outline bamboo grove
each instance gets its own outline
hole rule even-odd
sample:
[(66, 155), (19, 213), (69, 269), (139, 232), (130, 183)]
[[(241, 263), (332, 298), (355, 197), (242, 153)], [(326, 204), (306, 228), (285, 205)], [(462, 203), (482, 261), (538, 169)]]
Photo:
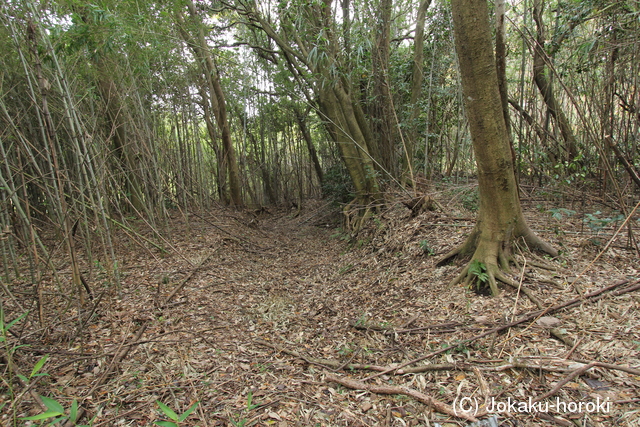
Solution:
[[(113, 241), (116, 231), (143, 246), (167, 246), (168, 218), (174, 212), (199, 211), (217, 204), (254, 208), (270, 204), (297, 205), (302, 198), (326, 196), (344, 205), (346, 210), (380, 205), (388, 188), (403, 188), (410, 198), (416, 179), (454, 179), (473, 175), (475, 168), (463, 105), (452, 35), (450, 6), (446, 0), (237, 1), (56, 1), (11, 0), (0, 6), (0, 213), (3, 282), (22, 278), (37, 288), (43, 276), (59, 270), (57, 254), (65, 253), (74, 289), (83, 296), (87, 277), (100, 274), (108, 285), (119, 286), (119, 269)], [(552, 186), (594, 186), (625, 208), (640, 184), (637, 177), (639, 150), (640, 3), (636, 1), (563, 1), (527, 0), (509, 3), (498, 1), (492, 11), (498, 31), (496, 52), (507, 84), (503, 91), (519, 181)], [(153, 233), (140, 233), (141, 224)]]

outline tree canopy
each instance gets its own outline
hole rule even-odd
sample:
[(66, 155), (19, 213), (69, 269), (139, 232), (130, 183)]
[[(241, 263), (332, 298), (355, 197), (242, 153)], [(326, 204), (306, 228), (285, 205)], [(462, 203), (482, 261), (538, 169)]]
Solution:
[[(474, 225), (459, 246), (446, 238), (435, 251), (425, 237), (419, 256), (444, 255), (443, 262), (464, 255), (470, 262), (445, 278), (453, 284), (481, 285), (497, 296), (499, 282), (519, 287), (510, 275), (516, 252), (543, 251), (549, 262), (564, 251), (561, 241), (544, 242), (527, 222), (519, 199), (525, 199), (558, 222), (573, 211), (565, 207), (534, 204), (538, 194), (589, 207), (588, 194), (597, 194), (612, 214), (585, 213), (581, 225), (596, 230), (621, 221), (627, 232), (627, 250), (640, 252), (631, 222), (640, 190), (640, 7), (637, 1), (524, 0), (520, 2), (473, 0), (198, 0), (138, 1), (12, 0), (0, 3), (0, 276), (2, 288), (18, 313), (8, 324), (4, 319), (4, 297), (0, 301), (0, 338), (7, 344), (12, 326), (29, 313), (40, 334), (54, 333), (47, 317), (47, 299), (54, 294), (62, 300), (53, 318), (85, 327), (102, 298), (116, 300), (133, 284), (123, 266), (122, 247), (139, 249), (159, 264), (167, 252), (175, 251), (194, 272), (203, 264), (174, 249), (174, 238), (193, 233), (190, 221), (208, 211), (247, 214), (246, 230), (254, 230), (261, 214), (275, 207), (290, 219), (298, 217), (306, 200), (320, 200), (332, 210), (336, 235), (353, 245), (371, 245), (367, 230), (385, 230), (391, 208), (400, 207), (406, 223), (451, 206), (437, 201), (445, 185), (458, 186), (448, 202), (461, 204)], [(239, 244), (258, 259), (262, 252), (217, 224), (210, 225), (222, 234), (220, 248)], [(174, 292), (162, 302), (161, 290), (168, 278), (158, 280), (154, 310), (165, 309)], [(6, 284), (18, 284), (26, 309)], [(14, 348), (3, 347), (9, 369)], [(172, 228), (177, 217), (185, 222), (182, 230)], [(112, 366), (129, 350), (113, 354)], [(426, 224), (411, 233), (428, 233)], [(204, 245), (198, 236), (188, 244)], [(560, 222), (554, 235), (563, 235)]]

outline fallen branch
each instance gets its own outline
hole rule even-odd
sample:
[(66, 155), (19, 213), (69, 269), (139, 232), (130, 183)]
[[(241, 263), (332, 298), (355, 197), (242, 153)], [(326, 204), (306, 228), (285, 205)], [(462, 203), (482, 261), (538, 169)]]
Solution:
[(597, 365), (597, 362), (593, 362), (582, 366), (574, 371), (562, 380), (557, 383), (551, 390), (544, 394), (533, 399), (533, 403), (539, 402), (547, 398), (556, 394), (563, 386), (576, 377), (580, 376), (582, 374)]
[[(434, 334), (439, 333), (450, 333), (458, 331), (457, 326), (464, 326), (464, 324), (457, 322), (450, 322), (446, 323), (413, 328), (408, 328), (418, 317), (418, 315), (396, 329), (392, 326), (385, 326), (373, 324), (368, 324), (367, 322), (355, 321), (350, 322), (350, 326), (357, 330), (372, 331), (378, 331), (383, 333), (388, 336), (392, 336), (396, 334), (412, 333), (417, 332), (426, 332)], [(457, 329), (449, 329), (453, 327)]]
[(607, 363), (601, 362), (594, 362), (588, 361), (581, 359), (574, 359), (574, 361), (581, 363), (589, 364), (591, 363), (595, 363), (595, 366), (611, 370), (616, 370), (629, 373), (633, 375), (640, 376), (640, 369), (637, 369), (614, 364)]
[[(277, 344), (258, 339), (255, 342), (261, 345), (273, 348), (279, 351), (301, 359), (310, 364), (326, 368), (334, 371), (347, 370), (354, 371), (352, 370), (375, 371), (382, 372), (387, 370), (389, 366), (382, 366), (369, 364), (347, 363), (346, 364), (335, 360), (308, 357)], [(434, 364), (422, 365), (410, 368), (397, 370), (395, 374), (400, 375), (433, 371), (458, 370), (468, 370), (472, 369), (470, 364), (450, 363), (443, 363), (441, 364)]]
[(377, 371), (386, 369), (386, 367), (367, 364), (368, 365), (360, 364), (353, 364), (349, 363), (345, 364), (335, 360), (315, 358), (308, 357), (296, 351), (288, 349), (280, 345), (263, 340), (258, 339), (254, 341), (261, 345), (269, 347), (279, 351), (301, 359), (310, 364), (320, 366), (326, 369), (330, 369), (335, 371), (343, 369), (354, 370), (370, 370)]
[(543, 309), (544, 305), (535, 295), (532, 290), (527, 287), (521, 283), (505, 282), (505, 283), (513, 288), (517, 291), (519, 291), (527, 296), (531, 302), (532, 302), (536, 305), (538, 309)]
[(632, 285), (620, 290), (615, 289), (629, 282), (625, 279), (616, 282), (609, 286), (592, 292), (581, 297), (548, 307), (547, 309), (535, 311), (524, 316), (520, 319), (501, 326), (492, 328), (483, 333), (470, 338), (445, 347), (438, 350), (406, 362), (395, 367), (391, 367), (385, 370), (372, 375), (363, 380), (366, 381), (382, 375), (397, 371), (408, 366), (433, 357), (451, 350), (461, 345), (467, 344), (487, 336), (504, 331), (513, 327), (536, 319), (542, 316), (554, 313), (562, 309), (569, 308), (584, 302), (587, 300), (596, 301), (603, 298), (605, 293), (611, 292), (614, 297), (640, 289), (640, 280), (638, 280)]
[[(367, 384), (363, 382), (348, 378), (340, 377), (326, 372), (325, 377), (327, 381), (336, 383), (351, 389), (358, 390), (365, 390), (375, 394), (400, 395), (404, 395), (412, 398), (432, 408), (436, 411), (454, 417), (464, 419), (471, 422), (476, 422), (477, 418), (472, 415), (454, 410), (450, 405), (439, 401), (419, 391), (404, 387), (394, 386), (382, 386)], [(484, 413), (476, 414), (481, 417)]]
[[(447, 363), (419, 365), (414, 367), (401, 368), (393, 371), (394, 375), (414, 374), (418, 373), (449, 370), (450, 371), (474, 371), (479, 368), (481, 371), (496, 372), (504, 371), (510, 369), (528, 369), (536, 371), (559, 372), (563, 373), (571, 371), (569, 365), (574, 364), (576, 360), (556, 359), (552, 359), (548, 365), (537, 364), (521, 360), (517, 360), (499, 365), (495, 366), (486, 366), (486, 362), (478, 368), (472, 362), (462, 363)], [(294, 350), (291, 350), (277, 344), (258, 339), (256, 343), (269, 347), (281, 352), (303, 360), (310, 364), (333, 370), (333, 371), (348, 370), (352, 371), (357, 370), (383, 372), (387, 371), (390, 367), (368, 364), (344, 363), (334, 360), (307, 357)], [(600, 362), (594, 362), (599, 366), (615, 369), (626, 371), (635, 374), (640, 371), (625, 367), (616, 365), (600, 364)], [(576, 361), (581, 363), (591, 363), (591, 362)]]
[(170, 295), (166, 297), (160, 308), (161, 309), (165, 308), (171, 299), (180, 291), (181, 291), (188, 281), (192, 278), (195, 273), (199, 271), (202, 267), (212, 256), (217, 250), (207, 255), (196, 267), (191, 270), (189, 274), (185, 277), (177, 287), (172, 291)]
[[(262, 250), (265, 250), (259, 247), (255, 242), (252, 242), (240, 236), (237, 236), (231, 233), (219, 226), (208, 220), (194, 211), (189, 211), (190, 214), (195, 216), (218, 230), (223, 233), (228, 235), (234, 241), (238, 243), (247, 251), (253, 253), (261, 254), (263, 252), (256, 251), (249, 248), (248, 246), (255, 247), (257, 247)], [(240, 222), (238, 219), (232, 216), (233, 219)], [(243, 243), (248, 245), (247, 247)]]

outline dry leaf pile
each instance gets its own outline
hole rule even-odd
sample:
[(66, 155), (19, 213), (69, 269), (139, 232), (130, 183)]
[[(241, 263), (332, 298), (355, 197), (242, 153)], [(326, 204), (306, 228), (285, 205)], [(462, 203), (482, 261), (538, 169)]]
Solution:
[[(463, 425), (488, 416), (487, 410), (498, 404), (498, 422), (503, 426), (640, 426), (640, 274), (637, 253), (629, 248), (625, 231), (602, 253), (616, 226), (605, 222), (597, 231), (585, 226), (586, 208), (525, 194), (526, 215), (533, 229), (564, 251), (559, 260), (543, 260), (521, 248), (520, 269), (512, 276), (537, 298), (540, 307), (523, 293), (507, 287), (496, 299), (459, 286), (447, 287), (461, 265), (434, 267), (438, 257), (460, 242), (473, 224), (473, 187), (451, 187), (432, 192), (439, 207), (417, 213), (394, 201), (354, 237), (334, 226), (331, 210), (325, 201), (307, 201), (300, 211), (270, 209), (253, 212), (239, 212), (221, 208), (204, 213), (174, 214), (163, 251), (123, 235), (118, 244), (122, 275), (121, 291), (101, 286), (104, 272), (94, 265), (89, 278), (96, 298), (81, 305), (69, 295), (70, 270), (63, 253), (56, 257), (58, 281), (47, 277), (43, 284), (47, 301), (44, 326), (33, 315), (15, 325), (3, 348), (25, 344), (13, 353), (11, 368), (3, 351), (2, 425), (26, 425), (13, 419), (42, 412), (36, 396), (51, 396), (68, 409), (74, 398), (82, 404), (84, 424), (93, 419), (93, 426), (148, 426), (168, 418), (158, 409), (158, 400), (180, 414), (196, 402), (200, 402), (182, 426), (406, 426)], [(5, 317), (12, 320), (20, 314), (19, 303), (32, 311), (32, 287), (17, 281), (8, 287), (17, 300), (4, 299)], [(50, 355), (42, 371), (49, 374), (24, 383), (15, 374), (27, 375), (44, 354)], [(544, 403), (584, 405), (574, 412), (574, 406), (545, 408)], [(608, 401), (607, 411), (587, 404)], [(551, 263), (555, 271), (539, 267)], [(632, 220), (638, 234), (637, 214)], [(461, 412), (461, 403), (472, 412)]]

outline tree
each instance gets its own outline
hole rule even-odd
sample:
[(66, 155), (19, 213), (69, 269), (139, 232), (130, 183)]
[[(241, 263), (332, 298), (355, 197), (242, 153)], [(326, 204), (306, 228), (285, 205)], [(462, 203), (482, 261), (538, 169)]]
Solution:
[(522, 237), (530, 247), (557, 257), (557, 251), (533, 233), (527, 225), (521, 209), (498, 85), (498, 79), (492, 47), (491, 33), (486, 0), (452, 0), (452, 7), (455, 42), (460, 69), (464, 99), (478, 171), (479, 193), (479, 208), (477, 222), (472, 232), (461, 246), (447, 253), (439, 265), (457, 256), (471, 255), (471, 261), (453, 281), (452, 285), (461, 282), (469, 283), (479, 277), (478, 267), (482, 269), (494, 295), (499, 293), (496, 280), (509, 284), (514, 284), (503, 271), (508, 270), (512, 255), (511, 249), (515, 240)]
[(389, 73), (390, 59), (390, 49), (392, 4), (392, 0), (380, 0), (376, 14), (375, 36), (373, 41), (372, 58), (373, 93), (374, 97), (371, 107), (372, 125), (373, 131), (377, 138), (378, 150), (380, 157), (380, 162), (385, 171), (394, 177), (397, 177), (397, 162), (394, 144), (396, 137), (393, 119), (393, 102), (391, 93)]
[[(330, 1), (325, 0), (317, 2), (281, 2), (278, 8), (264, 8), (255, 3), (237, 2), (233, 9), (246, 19), (247, 28), (260, 30), (269, 38), (269, 46), (258, 48), (264, 52), (274, 43), (278, 48), (278, 60), (283, 59), (285, 64), (324, 123), (331, 138), (337, 145), (353, 182), (356, 192), (355, 204), (367, 204), (382, 199), (375, 168), (380, 158), (370, 125), (362, 109), (348, 71), (353, 66), (341, 48), (340, 37)], [(280, 22), (277, 27), (271, 22)], [(271, 16), (277, 12), (278, 16)]]
[[(229, 183), (230, 203), (235, 206), (243, 206), (242, 201), (239, 170), (232, 139), (227, 113), (225, 95), (220, 82), (220, 74), (211, 51), (206, 42), (204, 26), (193, 2), (189, 0), (186, 3), (192, 23), (194, 27), (195, 36), (187, 31), (184, 18), (178, 13), (177, 18), (179, 23), (178, 28), (182, 37), (192, 50), (202, 69), (202, 73), (205, 77), (206, 86), (201, 92), (205, 97), (208, 93), (208, 100), (202, 100), (210, 103), (210, 107), (216, 120), (222, 138), (222, 154), (223, 158), (218, 161), (224, 164), (229, 176)], [(212, 126), (208, 125), (208, 130), (213, 141)]]
[(543, 15), (544, 3), (540, 0), (534, 0), (533, 15), (537, 30), (537, 34), (533, 49), (534, 61), (533, 66), (534, 80), (541, 94), (551, 116), (555, 118), (566, 145), (564, 148), (565, 154), (565, 160), (572, 162), (578, 153), (576, 139), (571, 126), (570, 122), (560, 104), (556, 98), (553, 90), (552, 81), (547, 77), (549, 73), (547, 66), (550, 58), (554, 56), (559, 49), (562, 41), (585, 17), (585, 12), (570, 21), (569, 26), (570, 31), (562, 34), (554, 40), (553, 46), (548, 53), (545, 52), (546, 36), (545, 26), (543, 22)]
[(423, 60), (424, 62), (424, 30), (427, 10), (431, 4), (431, 0), (421, 0), (418, 10), (415, 29), (414, 46), (414, 53), (412, 73), (410, 101), (409, 102), (411, 113), (409, 119), (409, 124), (410, 130), (407, 144), (406, 163), (402, 174), (409, 172), (412, 176), (412, 165), (417, 144), (418, 144), (418, 127), (417, 122), (420, 112), (420, 106), (419, 102), (422, 89), (424, 73)]

